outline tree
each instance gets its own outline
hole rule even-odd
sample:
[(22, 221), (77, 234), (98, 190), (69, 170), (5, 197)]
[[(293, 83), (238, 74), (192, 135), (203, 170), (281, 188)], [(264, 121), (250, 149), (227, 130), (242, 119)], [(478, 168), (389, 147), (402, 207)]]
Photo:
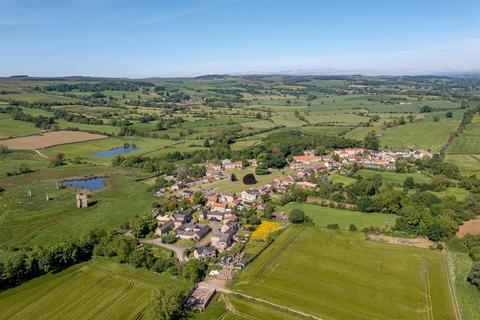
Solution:
[(61, 166), (65, 164), (65, 154), (61, 153), (59, 153), (52, 159), (50, 159), (50, 166), (53, 167)]
[(244, 184), (249, 185), (255, 184), (258, 181), (255, 178), (254, 174), (246, 174), (243, 178), (242, 180)]
[(421, 113), (428, 113), (432, 112), (432, 108), (429, 106), (425, 105), (421, 107), (419, 111)]
[(197, 283), (198, 282), (205, 276), (208, 266), (205, 262), (195, 259), (190, 259), (184, 266), (182, 270), (182, 276), (186, 279), (192, 281), (193, 283)]
[(289, 221), (296, 224), (303, 223), (305, 220), (305, 214), (302, 210), (298, 209), (294, 209), (290, 212), (289, 217)]
[(211, 146), (210, 143), (209, 139), (208, 138), (204, 140), (203, 147), (207, 147), (207, 148)]
[(358, 230), (356, 226), (354, 224), (350, 224), (349, 229), (349, 231), (357, 231)]
[(201, 205), (205, 203), (205, 199), (202, 193), (200, 192), (195, 192), (192, 197), (192, 200), (193, 204), (197, 205)]
[(238, 180), (235, 174), (231, 174), (230, 179), (232, 182), (238, 181)]
[(379, 141), (375, 131), (370, 131), (364, 139), (364, 144), (365, 148), (372, 150), (378, 150), (380, 143), (379, 145)]
[(132, 228), (136, 237), (141, 238), (143, 238), (151, 232), (155, 231), (156, 225), (157, 227), (157, 222), (155, 218), (150, 214), (146, 214), (146, 215), (135, 218), (132, 224)]
[(411, 177), (406, 177), (404, 181), (404, 182), (403, 186), (408, 189), (413, 189), (415, 187), (415, 183), (413, 178)]
[(160, 288), (155, 291), (153, 295), (151, 303), (148, 309), (149, 318), (157, 320), (167, 320), (180, 319), (182, 312), (182, 303), (183, 294), (181, 290), (177, 289), (170, 289)]
[(173, 230), (162, 236), (162, 242), (170, 244), (175, 242), (177, 239), (176, 233)]
[(270, 174), (270, 170), (269, 172), (268, 166), (263, 163), (262, 163), (258, 165), (255, 170), (255, 174), (260, 175), (266, 175)]
[(446, 118), (452, 118), (453, 117), (453, 113), (450, 111), (446, 113)]
[(474, 263), (472, 265), (471, 270), (467, 278), (467, 281), (474, 285), (480, 290), (480, 261), (474, 261)]

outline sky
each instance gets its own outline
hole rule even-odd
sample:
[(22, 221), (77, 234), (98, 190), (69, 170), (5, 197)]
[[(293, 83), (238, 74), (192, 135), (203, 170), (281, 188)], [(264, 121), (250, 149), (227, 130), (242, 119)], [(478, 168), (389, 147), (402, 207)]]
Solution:
[(0, 75), (60, 76), (75, 75), (136, 78), (155, 77), (194, 76), (208, 74), (282, 73), (297, 74), (362, 74), (373, 75), (420, 74), (480, 70), (480, 1), (475, 0), (52, 0), (0, 0)]

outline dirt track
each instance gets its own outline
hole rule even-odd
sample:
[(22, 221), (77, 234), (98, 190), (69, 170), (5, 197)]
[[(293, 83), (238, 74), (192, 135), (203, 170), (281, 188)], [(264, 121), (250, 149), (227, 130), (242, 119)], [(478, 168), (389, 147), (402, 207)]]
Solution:
[(461, 238), (462, 237), (467, 234), (471, 234), (473, 235), (480, 234), (480, 218), (479, 218), (467, 221), (465, 221), (460, 227), (458, 233), (457, 231), (457, 236)]
[(78, 142), (102, 139), (107, 137), (103, 135), (95, 134), (86, 132), (76, 131), (56, 131), (54, 132), (49, 132), (36, 135), (15, 138), (4, 140), (0, 140), (0, 144), (4, 145), (13, 150), (31, 150), (44, 148), (56, 145)]

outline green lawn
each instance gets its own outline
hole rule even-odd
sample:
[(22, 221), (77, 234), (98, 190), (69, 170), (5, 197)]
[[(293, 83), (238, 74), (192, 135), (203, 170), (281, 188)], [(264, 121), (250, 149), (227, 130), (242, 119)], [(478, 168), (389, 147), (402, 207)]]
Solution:
[[(26, 135), (33, 134), (41, 132), (41, 129), (36, 127), (33, 123), (23, 121), (15, 120), (8, 114), (0, 114), (0, 139), (7, 139), (11, 137), (23, 136)], [(1, 140), (0, 143), (1, 145)]]
[[(139, 176), (131, 171), (99, 166), (94, 167), (82, 166), (75, 167), (63, 167), (52, 169), (47, 169), (30, 174), (2, 179), (0, 183), (6, 190), (1, 199), (0, 214), (0, 244), (18, 246), (53, 243), (66, 239), (73, 239), (85, 232), (94, 228), (101, 228), (110, 229), (117, 228), (124, 221), (136, 215), (148, 212), (154, 197), (146, 190), (149, 186), (135, 181)], [(76, 177), (83, 177), (89, 174), (102, 175), (107, 174), (111, 176), (107, 181), (107, 188), (92, 193), (92, 201), (98, 202), (88, 208), (77, 209), (75, 197), (76, 193), (74, 188), (70, 187), (59, 190), (55, 188), (55, 181)], [(25, 196), (29, 190), (33, 193), (31, 199)], [(51, 200), (45, 201), (47, 192)]]
[(138, 319), (143, 317), (151, 297), (152, 291), (160, 287), (168, 288), (175, 287), (187, 291), (188, 285), (184, 280), (131, 267), (103, 259), (95, 259), (88, 262), (73, 266), (57, 274), (50, 274), (39, 277), (17, 287), (0, 293), (0, 318), (5, 319)]
[(444, 256), (437, 252), (413, 247), (392, 245), (381, 242), (366, 241), (363, 234), (345, 231), (334, 231), (315, 227), (291, 226), (241, 273), (231, 286), (233, 290), (311, 314), (324, 319), (455, 319), (454, 311), (447, 280), (448, 275)]
[(463, 319), (467, 320), (470, 319), (480, 319), (480, 291), (478, 290), (466, 280), (472, 264), (472, 262), (467, 253), (462, 253), (453, 251), (449, 251), (449, 261), (453, 274), (454, 284), (461, 314)]
[(345, 185), (346, 186), (353, 184), (357, 179), (349, 177), (344, 175), (338, 174), (331, 174), (330, 177), (334, 183), (341, 183)]
[[(255, 174), (255, 168), (249, 167), (241, 169), (233, 169), (225, 170), (228, 177), (228, 179), (207, 184), (199, 185), (193, 188), (196, 189), (208, 187), (214, 189), (218, 192), (241, 192), (247, 189), (252, 188), (256, 188), (260, 186), (264, 185), (279, 177), (284, 176), (295, 171), (290, 169), (286, 169), (282, 170), (271, 169), (271, 174), (267, 175), (255, 175), (257, 183), (250, 185), (246, 185), (242, 182), (242, 178), (247, 174), (251, 173)], [(233, 182), (229, 179), (231, 174), (233, 174), (237, 177), (238, 181)]]
[(431, 178), (423, 174), (419, 173), (399, 173), (387, 171), (379, 171), (364, 169), (359, 169), (355, 174), (355, 176), (363, 176), (364, 178), (368, 178), (378, 174), (380, 175), (385, 183), (389, 183), (403, 186), (404, 181), (407, 177), (411, 177), (417, 183), (430, 183)]
[(313, 204), (301, 203), (292, 202), (282, 207), (277, 208), (278, 211), (284, 211), (287, 213), (294, 209), (300, 209), (314, 221), (317, 226), (322, 227), (326, 227), (327, 224), (337, 223), (341, 229), (347, 229), (352, 223), (359, 229), (371, 226), (376, 226), (384, 228), (393, 226), (396, 218), (396, 216), (379, 213), (369, 213), (331, 208)]

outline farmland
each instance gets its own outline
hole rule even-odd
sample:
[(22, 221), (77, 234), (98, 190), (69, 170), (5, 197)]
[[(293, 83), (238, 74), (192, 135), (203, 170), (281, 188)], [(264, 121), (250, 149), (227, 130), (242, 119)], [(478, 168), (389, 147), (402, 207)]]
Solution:
[(314, 227), (290, 227), (259, 257), (241, 274), (232, 287), (237, 291), (278, 303), (322, 318), (353, 319), (369, 319), (373, 317), (403, 319), (424, 319), (428, 316), (437, 319), (451, 319), (455, 317), (451, 296), (448, 285), (445, 259), (441, 254), (423, 249), (390, 245), (382, 243), (365, 241), (362, 234), (349, 232), (331, 231)]
[[(11, 119), (10, 117), (6, 115), (0, 114), (0, 139), (6, 139), (13, 137), (26, 135), (31, 134), (39, 133), (40, 129), (35, 127), (32, 123), (29, 123)], [(0, 143), (4, 143), (1, 140)]]
[(31, 150), (43, 148), (61, 144), (66, 144), (85, 141), (102, 139), (106, 136), (84, 132), (68, 131), (57, 131), (55, 132), (50, 132), (37, 135), (33, 135), (26, 137), (19, 137), (1, 141), (1, 143), (10, 149), (19, 150)]
[(155, 288), (175, 286), (182, 290), (187, 290), (187, 283), (182, 280), (167, 276), (153, 273), (101, 259), (96, 259), (89, 262), (76, 265), (56, 274), (51, 274), (39, 277), (19, 287), (0, 293), (0, 319), (86, 319), (92, 317), (100, 319), (131, 319), (143, 316), (152, 292)]

